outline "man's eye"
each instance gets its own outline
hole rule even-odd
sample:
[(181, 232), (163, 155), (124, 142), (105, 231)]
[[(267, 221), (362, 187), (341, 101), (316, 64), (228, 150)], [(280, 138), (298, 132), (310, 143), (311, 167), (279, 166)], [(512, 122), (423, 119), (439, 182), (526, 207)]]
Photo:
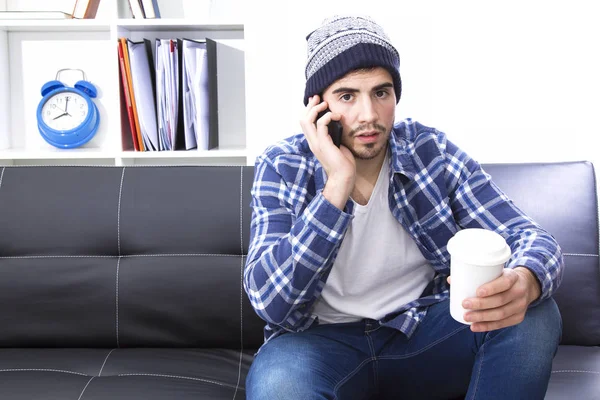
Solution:
[(381, 98), (385, 97), (388, 93), (388, 92), (384, 90), (381, 90), (376, 92), (376, 96), (379, 98)]
[(350, 101), (352, 99), (352, 95), (350, 94), (345, 94), (341, 96), (341, 99), (344, 101)]

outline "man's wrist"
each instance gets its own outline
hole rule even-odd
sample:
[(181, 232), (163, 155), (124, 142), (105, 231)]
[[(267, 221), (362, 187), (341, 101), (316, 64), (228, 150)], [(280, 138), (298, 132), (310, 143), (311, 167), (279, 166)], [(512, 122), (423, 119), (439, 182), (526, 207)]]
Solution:
[(329, 178), (323, 190), (323, 195), (329, 202), (340, 210), (344, 210), (347, 201), (350, 195), (351, 190), (354, 184), (352, 179), (350, 178), (341, 179)]
[(541, 286), (537, 278), (533, 272), (529, 269), (525, 267), (520, 266), (513, 269), (522, 277), (525, 278), (528, 283), (528, 304), (530, 304), (536, 300), (541, 296)]

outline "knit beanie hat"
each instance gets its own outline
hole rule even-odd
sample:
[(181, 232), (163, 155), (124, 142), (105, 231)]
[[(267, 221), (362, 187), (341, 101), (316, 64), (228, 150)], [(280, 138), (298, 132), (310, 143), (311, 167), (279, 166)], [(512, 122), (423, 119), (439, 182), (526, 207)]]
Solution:
[(322, 25), (307, 36), (308, 56), (305, 72), (307, 78), (304, 97), (304, 105), (308, 104), (309, 97), (321, 93), (334, 82), (353, 70), (378, 66), (386, 68), (392, 76), (397, 103), (401, 94), (401, 80), (399, 72), (399, 54), (381, 27), (368, 17), (350, 16), (334, 16), (323, 21)]

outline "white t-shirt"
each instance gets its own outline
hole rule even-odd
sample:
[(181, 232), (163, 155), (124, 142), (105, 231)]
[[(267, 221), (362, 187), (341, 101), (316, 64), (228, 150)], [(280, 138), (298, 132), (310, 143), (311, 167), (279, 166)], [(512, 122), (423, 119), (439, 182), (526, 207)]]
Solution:
[(403, 305), (418, 298), (434, 276), (434, 270), (421, 253), (415, 242), (391, 213), (388, 200), (389, 180), (389, 160), (386, 156), (373, 192), (367, 205), (354, 204), (354, 217), (346, 233), (333, 266), (320, 297), (315, 303), (312, 313), (319, 317), (320, 323), (340, 323), (357, 321), (366, 318), (378, 320), (398, 309)]

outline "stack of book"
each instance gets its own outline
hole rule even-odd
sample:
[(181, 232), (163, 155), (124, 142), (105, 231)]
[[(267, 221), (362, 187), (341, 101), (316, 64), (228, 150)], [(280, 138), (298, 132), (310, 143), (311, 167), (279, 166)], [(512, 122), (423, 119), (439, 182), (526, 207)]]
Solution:
[(160, 18), (160, 13), (158, 5), (157, 0), (129, 0), (129, 5), (133, 18), (140, 19), (149, 18), (147, 19)]

